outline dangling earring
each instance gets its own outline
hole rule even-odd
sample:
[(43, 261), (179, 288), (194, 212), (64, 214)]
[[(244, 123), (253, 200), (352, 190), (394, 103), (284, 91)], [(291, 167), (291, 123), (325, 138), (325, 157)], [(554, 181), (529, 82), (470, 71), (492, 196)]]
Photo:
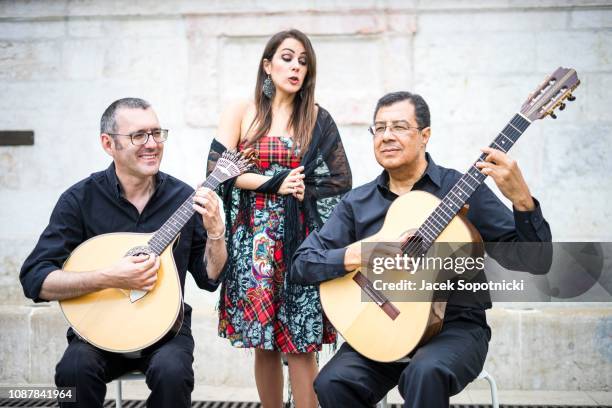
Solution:
[(275, 87), (273, 83), (269, 74), (268, 74), (264, 81), (263, 80), (263, 85), (262, 90), (264, 95), (270, 99), (274, 96), (275, 91)]

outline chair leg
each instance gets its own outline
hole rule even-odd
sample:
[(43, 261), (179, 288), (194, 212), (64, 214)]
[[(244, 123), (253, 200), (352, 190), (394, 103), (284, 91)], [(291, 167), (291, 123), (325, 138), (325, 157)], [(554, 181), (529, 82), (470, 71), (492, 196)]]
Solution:
[(117, 380), (116, 383), (116, 408), (122, 408), (122, 387), (121, 380)]
[(484, 377), (488, 382), (490, 386), (492, 403), (492, 407), (495, 408), (499, 408), (499, 403), (498, 399), (496, 382), (495, 382), (494, 378), (487, 373), (488, 374)]

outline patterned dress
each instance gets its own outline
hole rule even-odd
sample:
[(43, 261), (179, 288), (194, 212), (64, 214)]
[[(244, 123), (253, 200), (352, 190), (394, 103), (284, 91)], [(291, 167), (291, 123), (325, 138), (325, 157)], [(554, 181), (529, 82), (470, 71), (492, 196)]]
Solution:
[[(236, 187), (232, 192), (231, 231), (228, 248), (233, 260), (233, 266), (224, 279), (219, 308), (219, 335), (229, 339), (234, 347), (267, 349), (288, 353), (314, 352), (321, 349), (321, 344), (335, 342), (335, 331), (323, 315), (316, 287), (293, 285), (291, 291), (286, 290), (288, 284), (286, 280), (287, 267), (283, 260), (284, 196), (250, 191), (243, 195)], [(258, 151), (261, 174), (271, 176), (280, 171), (299, 167), (300, 161), (297, 152), (292, 150), (293, 140), (288, 137), (278, 137), (264, 136), (252, 146)], [(248, 205), (238, 205), (241, 198), (248, 197)], [(329, 202), (330, 209), (324, 213), (329, 213), (337, 201)]]

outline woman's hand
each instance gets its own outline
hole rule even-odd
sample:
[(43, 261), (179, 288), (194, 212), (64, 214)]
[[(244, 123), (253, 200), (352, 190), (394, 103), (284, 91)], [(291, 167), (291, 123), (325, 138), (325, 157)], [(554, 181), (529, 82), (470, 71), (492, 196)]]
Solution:
[[(300, 165), (298, 168), (292, 169), (283, 181), (278, 191), (278, 194), (285, 195), (291, 194), (295, 197), (301, 200), (303, 199), (304, 189), (304, 182), (303, 180), (305, 176), (303, 173), (304, 167)], [(301, 194), (301, 199), (299, 197)]]

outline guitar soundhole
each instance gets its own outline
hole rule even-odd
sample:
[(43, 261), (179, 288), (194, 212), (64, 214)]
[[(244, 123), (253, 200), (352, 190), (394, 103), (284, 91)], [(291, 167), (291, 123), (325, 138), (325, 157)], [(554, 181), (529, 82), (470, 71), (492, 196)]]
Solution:
[(402, 248), (403, 252), (410, 257), (417, 257), (421, 256), (425, 253), (423, 246), (423, 238), (416, 234), (411, 236), (403, 243)]
[(125, 256), (129, 256), (148, 255), (154, 255), (155, 253), (151, 247), (147, 246), (138, 246), (132, 248), (127, 252)]

